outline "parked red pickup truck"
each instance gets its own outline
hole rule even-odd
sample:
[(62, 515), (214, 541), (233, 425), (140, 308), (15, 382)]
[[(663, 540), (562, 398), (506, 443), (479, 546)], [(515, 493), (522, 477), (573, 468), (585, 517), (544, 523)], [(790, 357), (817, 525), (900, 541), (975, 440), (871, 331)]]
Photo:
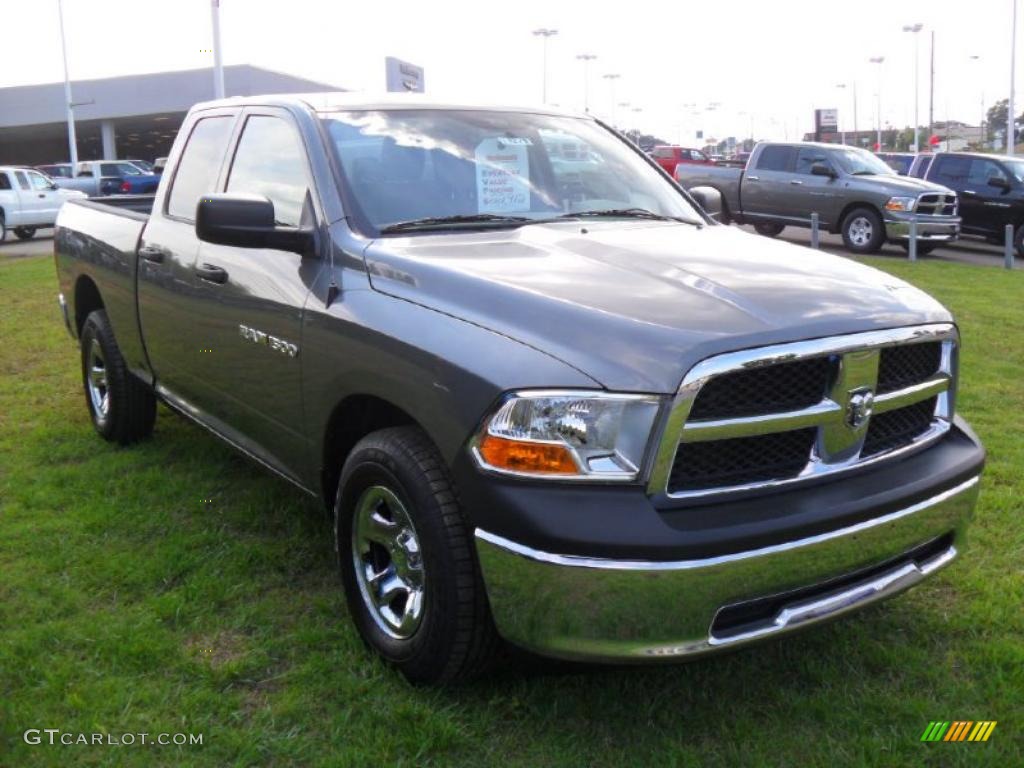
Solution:
[(715, 163), (709, 156), (700, 150), (685, 147), (664, 145), (654, 147), (650, 155), (662, 168), (674, 178), (676, 166), (680, 164), (715, 165)]

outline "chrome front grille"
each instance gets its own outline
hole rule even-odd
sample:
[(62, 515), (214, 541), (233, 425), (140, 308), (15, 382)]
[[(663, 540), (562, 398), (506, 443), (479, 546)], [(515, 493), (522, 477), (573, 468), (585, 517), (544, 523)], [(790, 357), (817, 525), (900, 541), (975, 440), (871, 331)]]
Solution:
[(955, 194), (951, 192), (949, 193), (924, 193), (919, 196), (916, 208), (916, 212), (923, 215), (931, 215), (954, 216), (957, 214), (957, 198)]
[(792, 483), (861, 466), (932, 442), (949, 429), (953, 413), (957, 344), (956, 329), (947, 323), (784, 344), (721, 355), (701, 362), (687, 375), (676, 396), (652, 470), (649, 491), (673, 498), (705, 497)]

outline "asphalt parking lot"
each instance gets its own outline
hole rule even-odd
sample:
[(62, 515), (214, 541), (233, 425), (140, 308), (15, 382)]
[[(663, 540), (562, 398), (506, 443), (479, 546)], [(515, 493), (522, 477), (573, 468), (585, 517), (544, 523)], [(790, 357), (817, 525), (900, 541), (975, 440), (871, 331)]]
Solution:
[[(975, 238), (967, 237), (948, 246), (938, 248), (926, 257), (919, 257), (932, 261), (947, 261), (999, 268), (1003, 266), (1003, 249)], [(35, 238), (29, 241), (19, 241), (11, 232), (0, 246), (0, 259), (13, 259), (53, 253), (52, 229), (39, 230)], [(820, 240), (822, 250), (841, 256), (851, 255), (844, 249), (841, 236), (822, 233)], [(791, 227), (784, 230), (778, 239), (805, 246), (810, 244), (810, 230)], [(907, 260), (907, 254), (900, 246), (888, 244), (884, 246), (879, 256)], [(1020, 270), (1024, 261), (1015, 257), (1015, 269)], [(753, 232), (753, 227), (741, 227), (747, 231)]]

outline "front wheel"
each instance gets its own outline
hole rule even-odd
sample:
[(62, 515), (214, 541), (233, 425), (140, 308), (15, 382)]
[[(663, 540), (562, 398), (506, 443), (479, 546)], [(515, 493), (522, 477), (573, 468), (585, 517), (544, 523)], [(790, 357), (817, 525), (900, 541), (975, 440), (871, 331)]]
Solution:
[(852, 210), (845, 218), (842, 225), (842, 235), (845, 247), (852, 252), (859, 254), (872, 254), (879, 251), (885, 240), (885, 233), (882, 220), (878, 213), (872, 209), (864, 207)]
[(128, 371), (117, 345), (105, 311), (98, 310), (89, 314), (83, 326), (80, 337), (82, 374), (86, 402), (95, 430), (106, 440), (123, 444), (129, 444), (145, 438), (152, 432), (156, 413), (156, 401), (152, 390)]
[(444, 460), (426, 434), (416, 427), (396, 427), (373, 432), (358, 443), (345, 462), (335, 502), (335, 539), (340, 571), (351, 616), (363, 640), (413, 682), (436, 684), (459, 682), (480, 674), (493, 656), (498, 643), (469, 529), (464, 519)]
[(754, 225), (755, 231), (760, 235), (773, 238), (782, 233), (785, 227), (783, 225), (775, 223), (759, 223)]
[(37, 229), (36, 227), (18, 227), (13, 230), (17, 238), (20, 240), (26, 241), (32, 239), (36, 233)]

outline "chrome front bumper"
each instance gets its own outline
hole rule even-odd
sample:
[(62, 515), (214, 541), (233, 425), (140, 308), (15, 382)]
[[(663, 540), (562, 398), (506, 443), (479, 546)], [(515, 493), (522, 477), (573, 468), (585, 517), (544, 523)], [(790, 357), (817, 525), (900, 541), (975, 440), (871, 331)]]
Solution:
[[(960, 232), (961, 217), (949, 217), (923, 216), (917, 218), (917, 237), (918, 241), (939, 242), (948, 242), (958, 239)], [(913, 219), (913, 215), (904, 218), (887, 218), (885, 222), (886, 235), (888, 240), (892, 241), (907, 240), (910, 236), (910, 224)]]
[[(477, 528), (476, 544), (491, 607), (499, 631), (508, 641), (546, 656), (590, 661), (661, 661), (728, 648), (790, 631), (847, 613), (907, 589), (955, 559), (978, 495), (978, 476), (933, 497), (856, 525), (786, 543), (706, 559), (666, 562), (595, 559), (537, 551)], [(769, 604), (769, 614), (722, 628), (721, 616), (742, 613), (747, 605)], [(931, 543), (926, 555), (912, 554), (916, 550)], [(786, 592), (801, 592), (787, 603)]]

